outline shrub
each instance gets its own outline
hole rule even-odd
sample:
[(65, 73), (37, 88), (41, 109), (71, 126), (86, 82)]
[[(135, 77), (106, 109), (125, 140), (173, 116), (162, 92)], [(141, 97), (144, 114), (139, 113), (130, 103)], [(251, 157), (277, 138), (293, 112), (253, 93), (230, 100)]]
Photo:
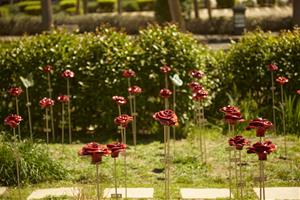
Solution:
[(234, 0), (217, 0), (217, 7), (220, 8), (232, 8), (235, 4), (236, 1)]
[(101, 12), (110, 12), (114, 11), (115, 6), (116, 2), (116, 0), (97, 0), (100, 13)]
[(59, 2), (59, 4), (62, 9), (66, 9), (70, 8), (75, 7), (76, 3), (76, 1), (74, 0), (63, 0)]
[(131, 0), (126, 0), (128, 1), (122, 1), (122, 7), (124, 11), (130, 12), (135, 11), (139, 11), (139, 7), (138, 3), (134, 0), (135, 1)]
[(137, 0), (138, 5), (141, 11), (145, 11), (154, 10), (155, 0)]
[(6, 186), (10, 186), (17, 185), (16, 166), (16, 152), (18, 152), (20, 157), (20, 163), (21, 167), (20, 174), (20, 178), (23, 184), (33, 184), (48, 181), (65, 179), (68, 175), (68, 173), (64, 167), (60, 163), (49, 156), (46, 145), (38, 144), (34, 144), (30, 142), (22, 142), (15, 145), (9, 142), (5, 141), (1, 137), (0, 150), (0, 161), (1, 165), (0, 170), (0, 184)]
[(257, 0), (257, 4), (261, 6), (265, 6), (274, 5), (276, 2), (276, 0)]
[(31, 6), (26, 6), (24, 10), (25, 13), (32, 15), (40, 15), (41, 13), (41, 5), (29, 5)]
[[(110, 137), (117, 129), (113, 122), (113, 118), (117, 115), (117, 107), (111, 99), (112, 95), (120, 95), (127, 96), (127, 82), (121, 75), (121, 71), (126, 68), (132, 68), (137, 72), (138, 76), (134, 82), (142, 87), (145, 92), (138, 98), (139, 116), (139, 127), (153, 133), (152, 125), (156, 124), (151, 117), (153, 113), (162, 109), (162, 102), (159, 98), (159, 89), (163, 87), (159, 81), (159, 67), (165, 63), (171, 65), (182, 77), (185, 82), (189, 80), (187, 72), (190, 68), (205, 68), (205, 63), (208, 58), (206, 48), (200, 45), (189, 35), (180, 33), (175, 26), (163, 27), (153, 26), (141, 31), (140, 36), (132, 43), (126, 35), (109, 29), (103, 28), (94, 34), (88, 33), (77, 35), (58, 32), (31, 37), (26, 37), (9, 48), (5, 48), (0, 55), (0, 67), (3, 77), (0, 82), (3, 91), (14, 83), (20, 86), (19, 76), (27, 76), (28, 72), (34, 74), (35, 86), (29, 90), (32, 101), (32, 117), (36, 127), (35, 132), (40, 132), (43, 125), (41, 117), (43, 112), (38, 105), (38, 101), (47, 94), (45, 77), (39, 67), (49, 64), (53, 65), (55, 69), (53, 79), (54, 96), (66, 91), (66, 82), (58, 75), (63, 69), (70, 68), (75, 72), (76, 76), (72, 83), (71, 91), (74, 96), (72, 103), (74, 129), (80, 129), (84, 133), (90, 125), (97, 125), (100, 132), (96, 132), (104, 137)], [(187, 87), (182, 87), (179, 92), (178, 103), (181, 112), (188, 108), (187, 99)], [(12, 108), (10, 103), (11, 99), (5, 95), (1, 99), (1, 116), (5, 116)], [(60, 107), (58, 104), (54, 109), (56, 124), (58, 124)], [(20, 108), (25, 108), (24, 96), (20, 98)], [(22, 110), (21, 115), (26, 118), (26, 112)], [(129, 113), (129, 108), (124, 108), (124, 113)], [(181, 120), (187, 119), (180, 115)]]
[(19, 7), (20, 11), (24, 11), (27, 6), (33, 6), (40, 5), (40, 1), (21, 1), (15, 4)]
[[(299, 53), (300, 47), (299, 30), (297, 29), (292, 31), (282, 32), (279, 36), (275, 36), (269, 33), (265, 33), (261, 31), (257, 31), (253, 33), (249, 33), (237, 43), (230, 48), (226, 56), (225, 61), (223, 70), (224, 70), (222, 83), (224, 83), (224, 91), (230, 91), (228, 86), (233, 84), (236, 85), (238, 93), (240, 93), (240, 97), (239, 101), (247, 97), (249, 92), (252, 94), (252, 98), (256, 101), (259, 109), (259, 115), (267, 118), (272, 119), (271, 112), (267, 112), (272, 109), (271, 107), (271, 93), (270, 89), (271, 85), (270, 74), (266, 66), (271, 63), (275, 63), (279, 66), (280, 70), (275, 73), (275, 77), (282, 75), (287, 77), (290, 79), (289, 83), (285, 86), (286, 94), (294, 94), (297, 88), (298, 80), (299, 82), (300, 60)], [(278, 102), (280, 90), (277, 84), (276, 97), (276, 102)], [(224, 94), (217, 98), (218, 99), (224, 98)]]
[[(192, 103), (190, 100), (190, 91), (187, 86), (187, 83), (191, 81), (191, 79), (188, 74), (189, 70), (194, 69), (201, 69), (207, 72), (207, 76), (203, 81), (203, 83), (208, 90), (212, 90), (213, 83), (210, 72), (206, 71), (206, 65), (209, 63), (210, 57), (206, 48), (198, 43), (191, 35), (180, 33), (176, 26), (172, 25), (161, 28), (158, 26), (151, 26), (144, 30), (141, 30), (137, 42), (139, 45), (139, 50), (131, 68), (139, 72), (138, 77), (141, 87), (148, 92), (138, 98), (138, 103), (143, 111), (143, 115), (139, 116), (139, 123), (141, 127), (148, 127), (149, 122), (149, 118), (153, 113), (163, 109), (163, 101), (159, 96), (159, 90), (164, 88), (163, 78), (164, 76), (160, 71), (160, 67), (166, 64), (171, 66), (172, 70), (171, 74), (178, 73), (183, 81), (184, 82), (184, 86), (177, 88), (177, 102), (176, 100), (181, 125), (187, 119), (188, 111), (191, 107)], [(213, 71), (213, 67), (209, 70)]]

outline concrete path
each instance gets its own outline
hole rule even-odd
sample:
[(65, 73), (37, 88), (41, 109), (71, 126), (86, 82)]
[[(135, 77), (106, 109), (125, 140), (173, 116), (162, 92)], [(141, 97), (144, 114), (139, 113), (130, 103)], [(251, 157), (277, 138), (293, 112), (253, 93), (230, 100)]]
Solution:
[(193, 200), (202, 199), (208, 199), (225, 198), (229, 198), (230, 195), (229, 190), (230, 189), (220, 188), (204, 188), (198, 189), (186, 188), (182, 188), (184, 189), (180, 189), (180, 194), (182, 199), (195, 199)]
[[(266, 200), (300, 200), (300, 187), (267, 187), (269, 188), (265, 188), (266, 198)], [(257, 196), (259, 197), (260, 193), (260, 189), (258, 188), (254, 188), (254, 190)]]
[[(152, 188), (127, 188), (127, 198), (134, 199), (153, 199), (154, 189)], [(102, 196), (106, 199), (110, 199), (115, 193), (115, 188), (107, 188), (104, 191), (104, 195)], [(125, 188), (117, 188), (117, 193), (122, 195), (122, 198), (126, 197), (125, 196)]]
[(7, 188), (8, 187), (0, 187), (0, 195), (2, 195), (6, 192)]
[(33, 192), (31, 194), (27, 199), (27, 200), (40, 199), (51, 196), (52, 197), (67, 196), (74, 197), (79, 196), (80, 192), (80, 189), (71, 187), (66, 187), (64, 188), (56, 188), (42, 189), (36, 190)]

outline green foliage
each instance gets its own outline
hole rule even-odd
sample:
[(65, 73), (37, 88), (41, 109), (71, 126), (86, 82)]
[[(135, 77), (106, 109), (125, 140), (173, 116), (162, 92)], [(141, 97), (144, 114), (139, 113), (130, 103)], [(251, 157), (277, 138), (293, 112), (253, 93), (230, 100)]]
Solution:
[(27, 6), (33, 6), (40, 5), (40, 1), (36, 1), (32, 0), (33, 1), (21, 1), (15, 4), (19, 7), (20, 11), (24, 11)]
[(41, 5), (29, 5), (31, 6), (26, 6), (24, 10), (25, 13), (32, 15), (40, 15), (41, 13)]
[(138, 5), (141, 11), (145, 11), (154, 10), (155, 0), (137, 0)]
[(220, 8), (232, 8), (235, 4), (236, 0), (216, 0), (217, 2), (217, 7)]
[(65, 9), (75, 7), (76, 3), (76, 1), (74, 0), (63, 0), (59, 2), (60, 7), (63, 9)]
[(100, 12), (112, 12), (114, 9), (116, 5), (116, 0), (97, 0), (98, 4), (98, 8)]
[[(285, 102), (284, 107), (286, 119), (286, 132), (292, 134), (300, 135), (300, 98), (295, 98), (297, 97), (293, 95), (289, 95), (289, 96), (285, 98)], [(278, 127), (282, 127), (281, 125)], [(281, 123), (280, 121), (279, 123)]]
[[(197, 68), (205, 71), (206, 62), (210, 59), (206, 48), (202, 46), (190, 35), (181, 33), (174, 25), (161, 28), (157, 26), (152, 26), (140, 32), (140, 36), (133, 43), (126, 35), (107, 28), (102, 28), (96, 34), (88, 33), (80, 35), (71, 34), (56, 31), (50, 34), (44, 34), (33, 37), (25, 37), (10, 48), (0, 52), (1, 61), (0, 66), (2, 76), (1, 83), (3, 91), (14, 84), (21, 85), (20, 76), (27, 77), (28, 73), (32, 73), (34, 78), (35, 86), (29, 89), (32, 102), (32, 113), (36, 128), (43, 126), (41, 116), (43, 112), (38, 105), (38, 101), (47, 94), (46, 90), (47, 84), (46, 77), (40, 69), (44, 65), (49, 64), (54, 66), (54, 73), (52, 80), (55, 97), (66, 92), (66, 82), (59, 75), (64, 69), (69, 68), (75, 72), (76, 76), (71, 82), (71, 93), (75, 96), (72, 102), (73, 118), (74, 124), (83, 132), (91, 125), (98, 125), (99, 134), (105, 137), (111, 137), (112, 133), (117, 130), (113, 122), (117, 112), (117, 108), (111, 97), (115, 95), (127, 96), (127, 80), (121, 77), (121, 72), (128, 67), (134, 69), (138, 75), (133, 84), (143, 87), (144, 93), (138, 97), (137, 103), (139, 115), (139, 127), (147, 132), (154, 132), (152, 114), (163, 108), (163, 102), (159, 95), (159, 91), (163, 86), (163, 76), (158, 69), (164, 64), (169, 64), (173, 69), (173, 73), (177, 72), (186, 84), (191, 80), (188, 75), (188, 70)], [(178, 90), (177, 104), (179, 113), (185, 113), (189, 107), (189, 96), (190, 92), (186, 85)], [(3, 95), (1, 109), (2, 117), (13, 110), (10, 97)], [(58, 104), (53, 108), (57, 125), (59, 121), (60, 105)], [(203, 83), (208, 86), (213, 85), (208, 74)], [(21, 108), (25, 108), (25, 96), (20, 98)], [(187, 119), (185, 115), (180, 115), (181, 123)], [(26, 110), (22, 109), (21, 115), (26, 116)], [(129, 113), (128, 107), (124, 107), (124, 112)]]
[(6, 141), (1, 137), (0, 150), (0, 185), (11, 186), (17, 184), (16, 167), (16, 156), (19, 155), (21, 169), (20, 172), (20, 178), (23, 184), (31, 184), (54, 180), (67, 179), (68, 173), (64, 167), (58, 161), (54, 161), (49, 155), (46, 145), (38, 144), (34, 144), (30, 142), (25, 141), (14, 145), (13, 143)]
[(274, 5), (276, 2), (276, 0), (257, 0), (257, 4), (261, 6), (267, 6)]
[(123, 0), (122, 3), (123, 10), (129, 12), (133, 11), (137, 11), (139, 10), (139, 6), (137, 2), (138, 1), (132, 0)]
[[(300, 79), (299, 75), (300, 67), (300, 60), (299, 53), (300, 47), (299, 30), (296, 29), (292, 31), (282, 32), (279, 36), (275, 36), (269, 33), (265, 33), (261, 31), (246, 34), (241, 40), (230, 48), (225, 58), (222, 58), (226, 61), (219, 66), (223, 68), (222, 80), (223, 86), (222, 90), (227, 92), (232, 93), (232, 84), (236, 85), (239, 96), (238, 102), (246, 99), (249, 93), (251, 93), (252, 98), (256, 103), (255, 105), (258, 107), (259, 115), (267, 118), (272, 119), (271, 104), (272, 104), (270, 86), (271, 88), (271, 75), (266, 66), (271, 63), (276, 63), (279, 67), (279, 71), (275, 72), (274, 77), (281, 76), (287, 77), (290, 81), (285, 87), (286, 94), (294, 94), (297, 88), (297, 85)], [(280, 88), (277, 84), (277, 88), (275, 92), (276, 104), (279, 105), (280, 93)], [(224, 101), (224, 97), (221, 92), (217, 98), (217, 102)]]

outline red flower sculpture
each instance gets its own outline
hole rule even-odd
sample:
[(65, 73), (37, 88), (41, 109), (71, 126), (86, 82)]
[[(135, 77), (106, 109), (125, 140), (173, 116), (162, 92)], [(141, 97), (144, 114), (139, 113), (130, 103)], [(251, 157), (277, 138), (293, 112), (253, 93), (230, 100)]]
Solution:
[(129, 122), (133, 121), (133, 117), (126, 114), (123, 114), (119, 116), (114, 119), (115, 124), (119, 125), (123, 127), (127, 127), (128, 123), (131, 123)]
[(12, 96), (17, 97), (21, 95), (23, 91), (21, 87), (11, 87), (8, 91), (8, 93)]
[(229, 113), (226, 113), (224, 118), (227, 123), (231, 124), (235, 124), (239, 122), (243, 122), (245, 121), (243, 117), (242, 117), (240, 113), (233, 114)]
[(163, 110), (155, 113), (153, 116), (154, 119), (160, 122), (160, 124), (164, 125), (165, 126), (177, 126), (178, 124), (178, 119), (174, 111), (169, 109), (167, 110)]
[(161, 89), (160, 92), (160, 96), (163, 98), (169, 98), (170, 96), (171, 94), (172, 96), (172, 92), (168, 89), (164, 88), (165, 89)]
[(53, 100), (49, 98), (44, 97), (44, 98), (39, 101), (39, 103), (41, 107), (42, 108), (46, 108), (50, 107), (54, 105), (54, 100)]
[(230, 146), (234, 146), (237, 150), (242, 150), (244, 146), (249, 144), (249, 141), (242, 136), (238, 135), (234, 137), (229, 139), (228, 142)]
[(73, 78), (75, 75), (76, 74), (72, 71), (68, 69), (64, 71), (61, 75), (62, 77), (67, 78)]
[(278, 70), (278, 66), (277, 66), (274, 64), (269, 64), (268, 67), (269, 71), (277, 71)]
[(193, 78), (199, 79), (203, 78), (204, 74), (204, 72), (197, 70), (192, 70), (191, 69), (190, 74)]
[(229, 105), (224, 107), (223, 107), (220, 109), (218, 110), (226, 114), (229, 113), (229, 114), (238, 115), (242, 115), (240, 114), (240, 110), (239, 108), (234, 106)]
[(11, 128), (15, 128), (19, 125), (22, 120), (23, 120), (21, 116), (14, 114), (10, 114), (12, 115), (7, 116), (4, 121), (5, 125), (7, 125), (11, 127)]
[(135, 77), (136, 75), (134, 71), (130, 69), (126, 70), (124, 70), (122, 74), (122, 76), (128, 78)]
[(289, 80), (287, 78), (283, 77), (278, 77), (276, 80), (277, 83), (281, 85), (283, 85), (287, 83), (288, 83)]
[(191, 89), (193, 93), (195, 93), (199, 90), (203, 90), (204, 89), (203, 86), (202, 86), (197, 82), (192, 82), (188, 84), (189, 88)]
[(259, 160), (267, 160), (267, 154), (269, 154), (275, 151), (277, 146), (270, 141), (266, 141), (262, 143), (260, 142), (258, 142), (252, 145), (252, 147), (248, 147), (247, 149), (247, 153), (251, 154), (252, 153), (256, 153), (258, 156)]
[(70, 99), (68, 95), (61, 95), (57, 97), (57, 100), (61, 103), (65, 103), (69, 102)]
[(171, 70), (171, 68), (169, 66), (165, 65), (162, 67), (160, 67), (160, 71), (163, 73), (165, 73), (165, 74), (170, 72)]
[(46, 73), (51, 73), (53, 71), (53, 67), (51, 65), (47, 65), (43, 67), (43, 71)]
[(107, 148), (111, 151), (111, 156), (112, 158), (116, 158), (118, 157), (120, 152), (124, 152), (126, 149), (126, 144), (120, 143), (116, 142), (118, 143), (115, 143), (107, 144)]
[(133, 95), (136, 95), (141, 93), (142, 91), (142, 89), (138, 86), (133, 86), (128, 88), (128, 92)]
[(127, 100), (122, 96), (114, 96), (111, 98), (115, 101), (117, 101), (115, 102), (119, 105), (123, 105), (127, 103)]
[(102, 156), (106, 156), (110, 154), (112, 152), (105, 147), (94, 142), (92, 142), (87, 144), (77, 153), (81, 156), (90, 155), (92, 156), (92, 164), (96, 164), (102, 161)]
[(198, 91), (192, 94), (192, 99), (196, 101), (200, 101), (204, 99), (208, 96), (208, 92), (206, 90), (202, 89), (203, 90), (198, 90)]
[(298, 95), (299, 94), (300, 95), (300, 89), (296, 91)]
[(273, 125), (272, 122), (271, 122), (266, 119), (261, 118), (257, 118), (252, 120), (251, 120), (249, 124), (246, 128), (246, 130), (255, 129), (256, 129), (256, 136), (259, 137), (263, 137), (265, 136), (265, 132), (270, 129), (271, 129)]

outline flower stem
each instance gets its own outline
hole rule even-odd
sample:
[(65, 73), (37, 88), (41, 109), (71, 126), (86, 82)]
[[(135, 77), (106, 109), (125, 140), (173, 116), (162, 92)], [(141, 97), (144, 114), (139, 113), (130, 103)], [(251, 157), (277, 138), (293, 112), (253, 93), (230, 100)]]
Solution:
[[(19, 102), (18, 97), (15, 97), (16, 105), (16, 112), (18, 116), (19, 114)], [(18, 125), (18, 139), (21, 140), (21, 134), (20, 125)]]
[(284, 147), (285, 159), (287, 159), (287, 139), (286, 130), (285, 115), (285, 109), (284, 94), (283, 85), (281, 85), (281, 97), (282, 113), (282, 121), (283, 127), (284, 143)]
[[(125, 148), (124, 155), (124, 177), (125, 193), (125, 199), (127, 199), (127, 157), (126, 152), (127, 152)], [(124, 143), (126, 146), (126, 128), (123, 129), (124, 137)]]
[(240, 171), (239, 177), (240, 175), (239, 180), (240, 193), (241, 199), (243, 199), (243, 178), (242, 174), (243, 176), (242, 171), (242, 152), (243, 151), (239, 150), (239, 166), (240, 170), (239, 173)]
[(47, 142), (47, 146), (49, 143), (49, 122), (48, 118), (49, 120), (48, 113), (48, 108), (45, 108), (45, 115), (46, 129)]
[(65, 114), (64, 103), (62, 103), (62, 121), (61, 125), (62, 133), (62, 145), (64, 145), (64, 130), (65, 126), (64, 128), (65, 122), (65, 115), (64, 117)]
[(69, 98), (68, 105), (67, 104), (68, 108), (68, 120), (69, 136), (69, 142), (71, 145), (72, 141), (72, 137), (71, 122), (71, 103), (70, 90), (70, 86), (69, 79), (67, 79), (67, 94)]
[(100, 186), (99, 171), (99, 163), (96, 163), (96, 181), (97, 195), (97, 200), (100, 200), (101, 197), (100, 192)]
[(167, 196), (168, 189), (167, 188), (168, 183), (167, 178), (167, 158), (168, 160), (167, 155), (167, 126), (164, 126), (164, 161), (165, 167), (164, 172), (165, 170), (165, 195), (164, 193), (165, 199), (168, 199)]
[(228, 166), (229, 172), (229, 197), (231, 200), (232, 194), (232, 170), (231, 161), (232, 155), (232, 151), (230, 148), (229, 153), (229, 168)]
[(118, 195), (117, 186), (118, 188), (117, 183), (117, 171), (116, 167), (117, 163), (116, 162), (116, 158), (114, 158), (114, 172), (115, 178), (114, 176), (115, 182), (115, 198), (118, 199)]
[(136, 105), (136, 97), (134, 94), (133, 99), (133, 112), (132, 117), (133, 115), (133, 120), (132, 124), (133, 126), (133, 141), (135, 150), (136, 150), (137, 138), (137, 126), (136, 128), (137, 120)]
[[(53, 113), (53, 109), (54, 108), (50, 107), (50, 110), (51, 124), (52, 140), (55, 141), (55, 135), (54, 120)], [(50, 73), (48, 73), (48, 88), (49, 98), (52, 99), (52, 93), (51, 80)]]
[(33, 138), (32, 125), (31, 115), (30, 106), (31, 104), (29, 100), (28, 88), (26, 86), (26, 99), (27, 103), (26, 103), (28, 115), (29, 122), (29, 126), (30, 136), (31, 142), (33, 142)]
[(274, 79), (274, 75), (272, 70), (271, 72), (271, 80), (272, 84), (271, 88), (272, 94), (272, 105), (273, 119), (273, 123), (275, 134), (276, 135), (277, 133), (276, 128), (276, 124), (275, 109), (275, 94)]
[(20, 161), (18, 149), (16, 148), (17, 146), (17, 141), (15, 128), (13, 128), (14, 142), (15, 151), (16, 163), (17, 178), (17, 182), (18, 192), (19, 200), (23, 199), (21, 197), (21, 191), (20, 176), (19, 161)]
[[(173, 155), (175, 158), (175, 154), (176, 148), (175, 150), (176, 146), (175, 148), (176, 142), (176, 126), (174, 126), (172, 127), (173, 133)], [(173, 86), (173, 110), (176, 114), (176, 87), (174, 83)]]

